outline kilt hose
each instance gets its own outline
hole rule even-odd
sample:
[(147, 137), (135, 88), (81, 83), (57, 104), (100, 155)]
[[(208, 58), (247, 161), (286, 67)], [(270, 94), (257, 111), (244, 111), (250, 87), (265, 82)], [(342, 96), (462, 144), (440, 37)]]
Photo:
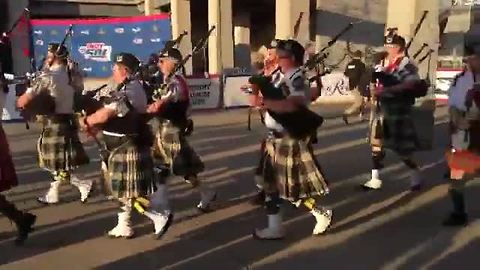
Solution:
[(171, 174), (178, 176), (195, 176), (202, 172), (205, 168), (204, 164), (198, 155), (189, 144), (179, 128), (168, 122), (160, 123), (159, 129), (156, 135), (156, 139), (154, 145), (154, 156), (157, 162), (171, 169)]
[(153, 161), (149, 147), (140, 147), (135, 144), (133, 138), (125, 137), (112, 137), (104, 135), (104, 141), (109, 154), (108, 159), (102, 166), (105, 195), (114, 197), (120, 200), (125, 200), (132, 199), (149, 195), (155, 191), (155, 185), (153, 169)]
[(8, 190), (18, 185), (18, 181), (17, 176), (13, 162), (6, 135), (0, 122), (0, 192)]
[(419, 147), (415, 129), (413, 121), (411, 117), (412, 113), (412, 106), (399, 103), (389, 103), (387, 106), (382, 106), (383, 122), (383, 140), (382, 144), (383, 148), (392, 150), (402, 157), (410, 157)]
[(266, 140), (265, 150), (267, 154), (263, 168), (264, 190), (268, 193), (278, 193), (281, 198), (293, 202), (314, 196), (327, 194), (329, 190), (328, 186), (320, 167), (313, 154), (311, 146), (306, 140), (296, 140), (288, 137), (280, 138), (272, 138)]
[(84, 149), (82, 144), (79, 139), (78, 134), (78, 125), (72, 121), (53, 122), (49, 121), (45, 122), (42, 132), (37, 144), (37, 148), (39, 155), (39, 163), (40, 167), (52, 172), (64, 171), (68, 172), (78, 167), (89, 163), (89, 158)]

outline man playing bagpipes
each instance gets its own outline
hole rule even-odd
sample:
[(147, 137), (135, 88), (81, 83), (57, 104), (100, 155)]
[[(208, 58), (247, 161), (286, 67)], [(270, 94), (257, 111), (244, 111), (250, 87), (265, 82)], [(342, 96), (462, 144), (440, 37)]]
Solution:
[(281, 223), (280, 205), (284, 199), (299, 207), (304, 205), (316, 219), (316, 224), (312, 234), (317, 235), (323, 233), (328, 227), (331, 221), (332, 211), (317, 205), (313, 196), (329, 193), (327, 184), (319, 168), (309, 145), (311, 135), (321, 124), (324, 119), (306, 108), (310, 101), (307, 83), (302, 68), (304, 53), (304, 48), (295, 40), (279, 41), (276, 49), (279, 59), (279, 65), (285, 77), (280, 84), (280, 89), (273, 86), (270, 78), (260, 75), (251, 77), (249, 81), (252, 85), (253, 91), (252, 96), (252, 104), (260, 91), (263, 97), (264, 105), (270, 117), (264, 121), (270, 132), (265, 145), (266, 156), (263, 167), (263, 188), (266, 194), (265, 205), (268, 218), (268, 226), (264, 229), (256, 229), (254, 233), (255, 238), (263, 240), (282, 239), (285, 233)]
[[(197, 209), (202, 212), (207, 212), (211, 210), (211, 204), (216, 198), (216, 192), (207, 187), (207, 185), (199, 180), (198, 176), (204, 169), (204, 164), (194, 150), (188, 143), (187, 138), (186, 130), (189, 124), (188, 118), (191, 108), (190, 95), (190, 91), (185, 78), (179, 71), (179, 66), (183, 59), (179, 50), (174, 48), (170, 48), (160, 55), (158, 64), (161, 72), (164, 76), (164, 85), (157, 92), (159, 96), (156, 101), (149, 105), (147, 112), (157, 117), (159, 121), (159, 125), (154, 146), (154, 156), (159, 163), (165, 168), (164, 172), (171, 177), (176, 176), (181, 176), (197, 190), (200, 192), (200, 201), (197, 206)], [(165, 182), (162, 188), (166, 188)]]
[(416, 97), (424, 95), (428, 88), (424, 81), (420, 80), (418, 73), (418, 69), (405, 53), (406, 44), (405, 39), (397, 34), (395, 30), (391, 30), (384, 40), (387, 55), (382, 64), (376, 67), (376, 71), (373, 75), (375, 82), (373, 90), (377, 104), (377, 108), (371, 108), (377, 112), (371, 120), (370, 131), (370, 143), (372, 147), (372, 156), (373, 166), (371, 179), (362, 186), (367, 190), (375, 190), (380, 189), (382, 185), (382, 181), (379, 175), (379, 171), (383, 168), (383, 162), (386, 148), (398, 154), (406, 166), (412, 170), (411, 179), (411, 189), (416, 190), (420, 188), (422, 183), (419, 166), (413, 159), (413, 153), (418, 149), (418, 141), (416, 135), (413, 121), (411, 117), (412, 109)]
[(172, 215), (157, 210), (155, 204), (150, 207), (143, 207), (138, 203), (145, 201), (145, 197), (153, 193), (155, 189), (155, 181), (151, 148), (153, 144), (153, 138), (150, 128), (147, 123), (147, 98), (140, 82), (132, 77), (138, 69), (139, 61), (134, 55), (127, 53), (119, 53), (114, 59), (113, 74), (112, 78), (118, 86), (108, 94), (99, 91), (98, 95), (105, 94), (98, 98), (103, 102), (103, 106), (92, 114), (81, 119), (80, 123), (83, 130), (94, 137), (101, 128), (104, 142), (109, 157), (104, 161), (107, 167), (103, 167), (106, 195), (112, 196), (118, 200), (121, 206), (118, 215), (118, 225), (108, 232), (108, 237), (119, 238), (133, 238), (134, 232), (131, 226), (131, 216), (133, 207), (154, 222), (154, 233), (158, 238), (165, 233), (172, 221)]
[(40, 166), (53, 174), (53, 180), (47, 193), (38, 199), (39, 203), (50, 204), (55, 204), (59, 202), (59, 189), (62, 183), (68, 182), (79, 189), (82, 203), (86, 202), (88, 198), (93, 185), (93, 181), (80, 179), (77, 175), (73, 174), (73, 170), (82, 165), (89, 164), (89, 159), (78, 136), (78, 128), (77, 121), (74, 115), (74, 89), (69, 83), (69, 78), (67, 70), (67, 62), (68, 50), (62, 45), (54, 43), (49, 44), (47, 59), (48, 69), (33, 80), (30, 86), (17, 102), (17, 106), (28, 114), (41, 116), (43, 129), (37, 145)]
[(451, 200), (453, 204), (453, 210), (443, 223), (446, 226), (462, 226), (467, 224), (468, 218), (465, 207), (464, 196), (464, 190), (466, 181), (478, 175), (480, 168), (480, 77), (480, 40), (471, 40), (467, 35), (465, 43), (468, 68), (456, 77), (449, 90), (449, 104), (451, 147), (446, 155), (450, 170), (450, 187), (449, 192)]
[[(33, 230), (33, 226), (36, 220), (36, 216), (32, 214), (18, 210), (13, 203), (9, 202), (3, 194), (0, 194), (0, 212), (9, 219), (15, 223), (18, 233), (15, 243), (21, 245), (27, 238), (29, 233)], [(18, 181), (17, 176), (13, 162), (5, 132), (0, 121), (0, 192), (4, 192), (18, 185)], [(0, 61), (0, 109), (3, 109), (8, 91), (8, 85), (4, 77)]]
[[(267, 51), (266, 56), (264, 60), (264, 68), (260, 73), (271, 78), (271, 82), (275, 87), (279, 87), (283, 79), (283, 75), (278, 65), (278, 56), (276, 50), (276, 48), (280, 40), (273, 40), (267, 47)], [(257, 205), (263, 205), (265, 200), (265, 193), (263, 189), (263, 167), (264, 161), (266, 154), (265, 149), (265, 145), (266, 139), (263, 139), (261, 143), (259, 164), (255, 170), (255, 180), (256, 186), (258, 190), (256, 195), (251, 202)], [(263, 103), (261, 95), (258, 95), (256, 101), (251, 105), (258, 107), (263, 105)], [(264, 114), (264, 123), (268, 118), (268, 121), (271, 121), (271, 116), (266, 112), (260, 112)], [(264, 111), (263, 107), (261, 110)]]

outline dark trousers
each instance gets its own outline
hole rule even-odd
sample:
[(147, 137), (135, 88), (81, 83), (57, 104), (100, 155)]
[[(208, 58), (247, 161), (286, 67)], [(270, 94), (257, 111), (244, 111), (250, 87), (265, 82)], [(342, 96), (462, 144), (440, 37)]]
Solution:
[(16, 208), (15, 205), (7, 200), (4, 195), (0, 194), (0, 213), (1, 213), (7, 217), (7, 218), (16, 223), (23, 217), (24, 213)]

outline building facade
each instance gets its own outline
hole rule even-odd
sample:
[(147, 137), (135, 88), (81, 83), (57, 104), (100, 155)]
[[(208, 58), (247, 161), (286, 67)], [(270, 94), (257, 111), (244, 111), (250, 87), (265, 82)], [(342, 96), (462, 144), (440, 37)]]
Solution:
[[(421, 15), (423, 9), (435, 9), (438, 5), (438, 0), (287, 0), (67, 0), (7, 0), (9, 17), (2, 23), (7, 26), (25, 7), (29, 7), (33, 18), (75, 18), (121, 16), (132, 16), (165, 12), (171, 12), (173, 39), (185, 30), (190, 33), (182, 42), (180, 48), (183, 53), (191, 52), (192, 47), (208, 30), (212, 25), (217, 27), (209, 39), (208, 47), (204, 53), (196, 55), (186, 68), (188, 73), (197, 73), (206, 72), (219, 75), (225, 69), (240, 67), (248, 68), (250, 64), (250, 54), (269, 42), (274, 38), (293, 38), (295, 26), (298, 25), (298, 33), (296, 37), (301, 43), (314, 42), (317, 50), (325, 46), (331, 38), (350, 22), (359, 22), (351, 31), (341, 38), (331, 49), (329, 61), (336, 62), (345, 56), (346, 42), (349, 41), (353, 49), (365, 50), (381, 46), (385, 27), (398, 27), (405, 36), (409, 37), (413, 32), (414, 25)], [(426, 41), (434, 46), (438, 44), (438, 35), (431, 35), (432, 30), (438, 32), (438, 12), (433, 12), (422, 31), (418, 42)], [(12, 53), (15, 71), (20, 73), (28, 70), (28, 60), (17, 50), (13, 48)]]

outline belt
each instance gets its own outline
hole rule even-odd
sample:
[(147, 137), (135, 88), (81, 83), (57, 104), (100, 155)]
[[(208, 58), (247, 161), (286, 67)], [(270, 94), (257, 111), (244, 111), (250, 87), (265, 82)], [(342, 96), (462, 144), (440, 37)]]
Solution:
[(138, 135), (139, 134), (123, 134), (114, 132), (106, 131), (104, 130), (102, 133), (107, 136), (120, 138), (127, 137), (127, 136), (130, 137), (134, 137)]
[(287, 135), (285, 133), (279, 132), (275, 130), (269, 130), (267, 134), (268, 137), (271, 138), (283, 138)]
[(72, 114), (55, 114), (57, 115), (52, 115), (46, 116), (46, 122), (50, 124), (56, 124), (60, 123), (73, 122), (75, 118), (76, 117)]
[[(103, 140), (108, 150), (111, 151), (116, 148), (126, 143), (130, 142), (134, 142), (134, 137), (133, 135), (121, 134), (113, 135), (111, 135), (116, 133), (111, 132), (107, 132), (107, 135), (104, 130), (103, 135)], [(119, 135), (124, 135), (122, 136), (117, 136)]]

